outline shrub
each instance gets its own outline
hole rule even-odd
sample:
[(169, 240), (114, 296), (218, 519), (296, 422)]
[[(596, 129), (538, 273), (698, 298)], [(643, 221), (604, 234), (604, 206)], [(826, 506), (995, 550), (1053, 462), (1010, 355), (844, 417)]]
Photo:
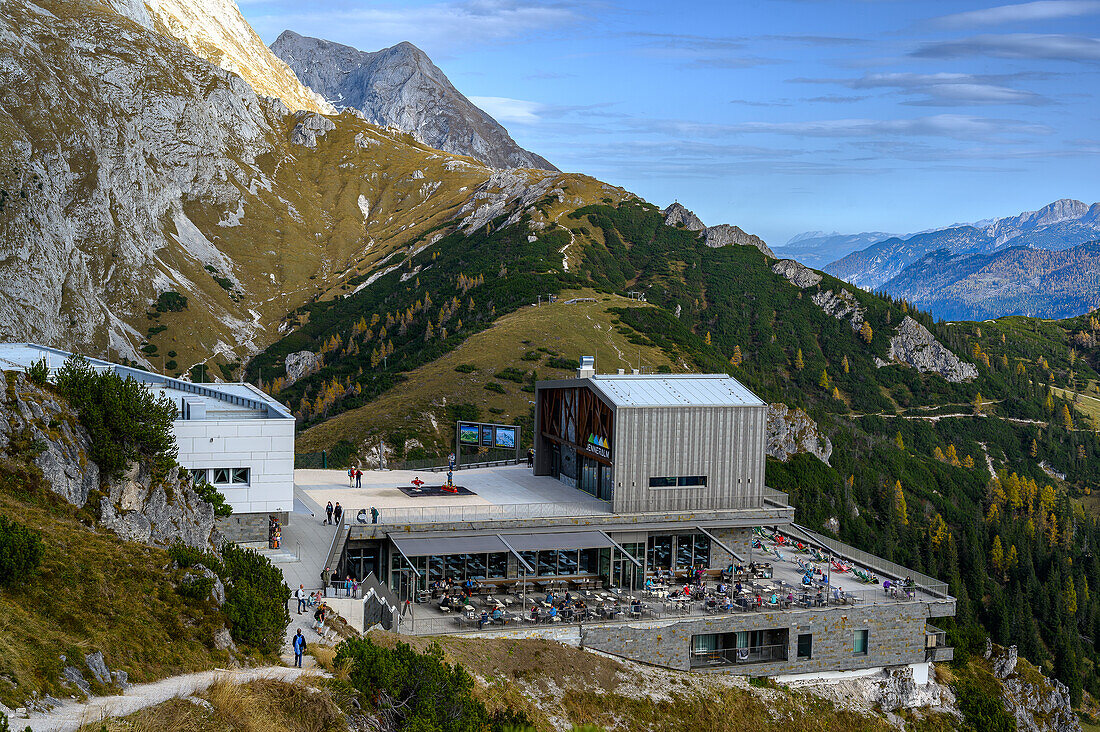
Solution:
[(34, 362), (26, 368), (26, 373), (30, 381), (40, 386), (45, 386), (48, 382), (49, 368), (46, 360), (44, 356), (41, 360)]
[(202, 601), (210, 597), (214, 584), (214, 578), (206, 576), (190, 576), (180, 583), (177, 589), (180, 595), (194, 601)]
[(511, 381), (517, 383), (523, 383), (525, 377), (527, 372), (513, 367), (508, 367), (503, 369), (495, 375), (496, 378)]
[(466, 363), (457, 365), (454, 369), (455, 371), (461, 373), (471, 373), (476, 371), (476, 367), (472, 364)]
[(204, 566), (221, 576), (226, 572), (223, 564), (214, 553), (190, 547), (177, 539), (168, 549), (169, 557), (182, 568), (189, 568), (199, 565)]
[(91, 457), (106, 478), (117, 477), (135, 460), (150, 461), (156, 474), (163, 475), (175, 462), (177, 449), (171, 425), (176, 416), (176, 408), (167, 398), (155, 396), (132, 377), (123, 378), (112, 371), (97, 372), (82, 357), (70, 357), (57, 374), (57, 385), (60, 392), (78, 412), (80, 421), (90, 434), (92, 444)]
[(265, 653), (276, 653), (283, 642), (285, 632), (290, 620), (288, 605), (291, 590), (284, 584), (281, 571), (272, 565), (268, 559), (251, 550), (228, 544), (223, 550), (223, 558), (225, 567), (226, 599), (224, 610), (230, 625), (231, 635), (236, 641), (247, 644)]
[(528, 351), (523, 354), (522, 359), (525, 361), (540, 361), (542, 357), (538, 351)]
[(157, 312), (178, 312), (187, 308), (188, 304), (186, 296), (174, 291), (167, 291), (159, 294), (155, 305)]
[(550, 358), (546, 363), (547, 366), (551, 368), (563, 370), (573, 370), (579, 367), (579, 360), (560, 357), (555, 356)]
[(0, 516), (0, 586), (13, 586), (26, 580), (37, 570), (44, 551), (40, 533), (14, 521), (4, 516)]
[(492, 392), (502, 394), (506, 393), (505, 389), (499, 383), (495, 382), (489, 382), (484, 385), (485, 389)]
[(383, 728), (409, 732), (416, 730), (435, 730), (441, 732), (463, 732), (475, 730), (502, 730), (506, 728), (531, 728), (533, 724), (526, 714), (509, 709), (498, 710), (492, 713), (473, 695), (474, 680), (459, 664), (448, 664), (439, 645), (434, 642), (424, 654), (415, 652), (408, 644), (399, 643), (392, 649), (376, 645), (368, 638), (354, 638), (339, 644), (335, 660), (336, 668), (346, 663), (350, 665), (350, 683), (368, 698), (376, 700), (378, 715), (383, 719)]
[(204, 481), (194, 486), (194, 490), (202, 500), (212, 505), (215, 515), (219, 517), (226, 517), (232, 515), (232, 508), (226, 501), (225, 496), (212, 485)]

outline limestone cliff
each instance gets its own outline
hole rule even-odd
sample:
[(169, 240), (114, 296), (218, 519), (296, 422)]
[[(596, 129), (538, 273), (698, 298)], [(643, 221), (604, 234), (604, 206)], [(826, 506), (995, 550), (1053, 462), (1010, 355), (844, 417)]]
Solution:
[(187, 478), (174, 468), (162, 479), (154, 478), (145, 465), (136, 464), (118, 480), (106, 480), (90, 457), (92, 444), (89, 435), (68, 403), (50, 389), (35, 385), (22, 373), (6, 372), (6, 398), (0, 402), (0, 454), (13, 461), (24, 462), (40, 471), (45, 487), (74, 506), (98, 505), (96, 515), (101, 525), (130, 541), (167, 546), (178, 540), (197, 548), (212, 548), (217, 539), (213, 508), (193, 491)]
[(733, 245), (742, 246), (752, 246), (758, 249), (766, 256), (773, 259), (777, 256), (760, 237), (745, 232), (738, 227), (728, 224), (721, 224), (709, 227), (705, 226), (698, 216), (678, 202), (674, 202), (663, 210), (666, 225), (685, 228), (691, 231), (697, 231), (703, 236), (707, 246), (714, 248)]
[(965, 362), (936, 340), (930, 331), (911, 317), (907, 315), (898, 326), (890, 341), (889, 356), (895, 362), (908, 364), (919, 371), (938, 373), (950, 382), (957, 383), (972, 380), (978, 376), (977, 368), (972, 364)]

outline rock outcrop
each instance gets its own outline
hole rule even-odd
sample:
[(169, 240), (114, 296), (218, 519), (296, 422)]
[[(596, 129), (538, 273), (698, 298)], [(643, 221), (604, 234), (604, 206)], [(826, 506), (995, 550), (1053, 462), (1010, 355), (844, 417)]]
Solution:
[(827, 314), (839, 320), (847, 320), (853, 329), (858, 331), (862, 327), (865, 317), (865, 312), (855, 296), (847, 290), (841, 289), (837, 294), (830, 290), (818, 291), (811, 296), (811, 301), (818, 306)]
[(166, 546), (178, 540), (197, 548), (211, 548), (216, 540), (213, 508), (193, 491), (188, 478), (173, 469), (163, 479), (153, 479), (146, 465), (136, 463), (122, 478), (104, 483), (99, 467), (91, 460), (91, 439), (72, 408), (51, 390), (35, 385), (23, 373), (5, 373), (7, 398), (0, 402), (0, 452), (15, 460), (27, 461), (39, 469), (48, 488), (74, 506), (83, 507), (93, 494), (99, 493), (99, 519), (102, 525), (127, 540)]
[(1072, 707), (1069, 689), (1060, 680), (1047, 678), (1036, 668), (1018, 657), (1016, 645), (1005, 649), (993, 645), (989, 654), (993, 675), (1002, 683), (1002, 695), (1006, 710), (1015, 718), (1018, 732), (1080, 732), (1081, 727), (1079, 720)]
[(754, 246), (769, 258), (777, 258), (774, 253), (760, 237), (745, 232), (737, 226), (724, 224), (708, 227), (691, 211), (678, 202), (674, 202), (662, 211), (666, 225), (683, 228), (703, 234), (707, 246), (714, 248), (732, 245), (747, 246)]
[(286, 355), (285, 361), (286, 376), (285, 385), (290, 385), (320, 368), (322, 361), (321, 356), (308, 350), (303, 350)]
[(911, 666), (887, 668), (876, 674), (837, 681), (832, 683), (816, 681), (798, 682), (791, 684), (793, 688), (806, 690), (818, 696), (827, 698), (844, 707), (885, 712), (889, 714), (903, 710), (927, 707), (942, 707), (954, 703), (954, 696), (950, 688), (940, 685), (930, 678), (928, 683), (917, 684)]
[(703, 231), (707, 228), (704, 223), (692, 212), (678, 202), (675, 202), (663, 210), (665, 224), (671, 226), (685, 228), (692, 231)]
[(772, 268), (773, 272), (784, 277), (794, 285), (802, 289), (818, 285), (823, 279), (822, 275), (793, 259), (784, 259), (775, 263)]
[(294, 70), (302, 81), (337, 107), (357, 109), (368, 122), (410, 133), (420, 142), (447, 152), (470, 156), (495, 168), (538, 168), (554, 171), (558, 170), (542, 157), (521, 148), (498, 122), (460, 93), (420, 49), (407, 41), (376, 52), (364, 52), (341, 44), (284, 31), (270, 49)]
[(737, 226), (726, 224), (706, 228), (706, 245), (713, 248), (731, 245), (752, 246), (758, 249), (766, 256), (773, 259), (777, 258), (775, 254), (760, 237), (745, 232)]
[(293, 129), (291, 135), (291, 143), (311, 148), (316, 148), (318, 137), (323, 136), (330, 131), (335, 130), (335, 124), (328, 118), (316, 113), (306, 112), (299, 114), (300, 120)]
[(977, 368), (972, 364), (965, 362), (936, 340), (930, 331), (910, 316), (906, 316), (898, 326), (890, 341), (889, 356), (891, 360), (909, 365), (921, 372), (938, 373), (950, 382), (957, 383), (968, 381), (978, 377)]
[(766, 454), (785, 463), (793, 454), (810, 453), (828, 465), (833, 448), (830, 439), (821, 433), (816, 423), (801, 409), (793, 409), (781, 403), (768, 404), (767, 420)]

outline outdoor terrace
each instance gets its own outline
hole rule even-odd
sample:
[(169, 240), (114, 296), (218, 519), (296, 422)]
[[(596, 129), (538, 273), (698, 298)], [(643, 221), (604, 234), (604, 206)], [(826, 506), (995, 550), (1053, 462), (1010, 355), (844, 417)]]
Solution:
[[(401, 621), (401, 632), (420, 635), (445, 634), (483, 630), (506, 630), (550, 624), (558, 625), (649, 621), (658, 624), (703, 617), (741, 616), (756, 613), (828, 612), (843, 607), (920, 603), (938, 607), (930, 615), (951, 615), (955, 606), (945, 584), (820, 536), (795, 528), (777, 544), (771, 531), (758, 534), (755, 551), (730, 583), (726, 576), (708, 575), (701, 586), (690, 585), (685, 595), (685, 579), (659, 581), (649, 588), (603, 588), (595, 578), (533, 580), (529, 578), (477, 584), (468, 597), (460, 587), (422, 592)], [(502, 621), (479, 623), (482, 611), (489, 614), (499, 608)], [(572, 607), (563, 602), (566, 591), (584, 607)], [(451, 607), (441, 607), (440, 598), (448, 594), (455, 599)], [(806, 583), (804, 566), (811, 568), (813, 579)], [(860, 554), (871, 560), (857, 565), (854, 558)], [(942, 630), (937, 637), (933, 647), (943, 647)], [(732, 592), (732, 585), (740, 580), (742, 592)], [(809, 551), (796, 549), (800, 540)], [(726, 585), (722, 594), (717, 591), (719, 583)], [(851, 567), (837, 572), (838, 565)]]
[[(364, 471), (359, 489), (351, 485), (345, 470), (299, 469), (295, 471), (296, 493), (323, 517), (326, 502), (341, 503), (349, 526), (371, 523), (370, 507), (379, 509), (379, 523), (391, 525), (430, 524), (450, 524), (467, 522), (581, 517), (612, 518), (611, 504), (547, 476), (537, 476), (524, 464), (460, 470), (454, 473), (454, 484), (471, 490), (473, 495), (409, 495), (398, 487), (411, 487), (416, 479), (423, 480), (426, 486), (439, 486), (446, 481), (444, 473), (405, 470), (383, 471)], [(728, 505), (722, 510), (786, 509), (786, 495), (780, 492), (765, 489), (766, 499), (748, 498), (741, 505)]]

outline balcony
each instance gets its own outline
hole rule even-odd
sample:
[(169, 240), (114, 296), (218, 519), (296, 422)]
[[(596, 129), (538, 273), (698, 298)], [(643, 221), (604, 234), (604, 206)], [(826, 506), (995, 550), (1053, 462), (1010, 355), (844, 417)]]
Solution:
[(704, 651), (692, 651), (690, 663), (692, 669), (731, 665), (740, 665), (786, 661), (788, 657), (788, 644), (735, 648), (728, 648)]
[(925, 646), (925, 655), (926, 661), (935, 662), (944, 662), (953, 660), (953, 648), (946, 645), (946, 632), (926, 623)]

